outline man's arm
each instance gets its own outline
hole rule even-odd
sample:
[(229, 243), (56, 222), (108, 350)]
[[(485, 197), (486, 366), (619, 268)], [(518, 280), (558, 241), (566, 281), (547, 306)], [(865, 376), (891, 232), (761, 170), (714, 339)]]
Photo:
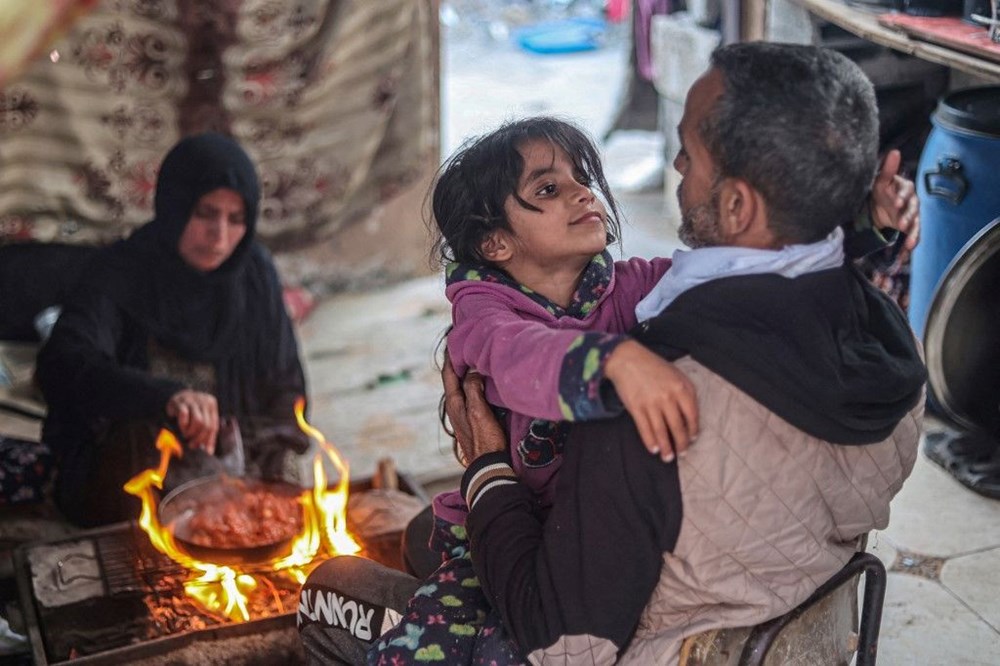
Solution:
[[(676, 465), (663, 463), (645, 451), (629, 416), (575, 426), (567, 446), (554, 506), (547, 518), (539, 514), (530, 491), (518, 482), (505, 456), (502, 430), (494, 447), (483, 446), (484, 430), (465, 426), (466, 437), (479, 441), (478, 445), (462, 445), (463, 427), (456, 424), (461, 445), (471, 462), (463, 478), (462, 489), (471, 509), (467, 522), (473, 562), (483, 590), (501, 616), (504, 626), (526, 656), (587, 655), (588, 663), (613, 663), (632, 635), (659, 576), (663, 553), (674, 548), (681, 520), (681, 504)], [(490, 414), (474, 379), (466, 384), (467, 409), (476, 424)], [(454, 424), (463, 418), (454, 414), (454, 400), (448, 416)]]

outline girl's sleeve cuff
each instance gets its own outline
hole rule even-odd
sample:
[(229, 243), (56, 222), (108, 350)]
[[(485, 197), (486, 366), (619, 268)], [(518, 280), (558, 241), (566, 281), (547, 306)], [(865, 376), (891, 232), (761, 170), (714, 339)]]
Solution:
[(617, 415), (621, 410), (620, 405), (606, 403), (604, 399), (605, 393), (602, 385), (606, 383), (604, 373), (605, 364), (608, 357), (620, 343), (627, 339), (626, 336), (592, 332), (582, 334), (569, 346), (562, 364), (559, 381), (559, 392), (560, 408), (564, 420), (571, 421), (593, 420)]
[(852, 259), (858, 259), (895, 244), (900, 235), (898, 230), (890, 228), (880, 229), (875, 226), (871, 213), (870, 201), (865, 203), (852, 222), (845, 230), (845, 238), (844, 242), (845, 254)]

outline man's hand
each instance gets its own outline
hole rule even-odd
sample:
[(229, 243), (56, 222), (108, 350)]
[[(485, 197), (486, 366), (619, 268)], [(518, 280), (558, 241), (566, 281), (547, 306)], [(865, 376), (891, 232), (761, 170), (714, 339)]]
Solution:
[(605, 362), (605, 375), (613, 384), (623, 404), (633, 419), (644, 444), (651, 453), (658, 454), (664, 462), (672, 462), (675, 454), (682, 455), (696, 436), (698, 429), (697, 399), (693, 384), (681, 371), (634, 340), (627, 340), (616, 347)]
[(214, 455), (219, 427), (219, 417), (217, 401), (214, 395), (189, 389), (185, 389), (173, 395), (166, 405), (167, 416), (175, 420), (188, 449), (201, 449), (210, 455)]
[(919, 202), (913, 182), (898, 175), (901, 159), (900, 151), (894, 149), (888, 152), (883, 161), (872, 190), (870, 204), (872, 221), (876, 228), (881, 229), (889, 228), (898, 230), (906, 236), (903, 248), (903, 253), (908, 253), (914, 249), (919, 241), (920, 229)]
[(463, 380), (458, 379), (446, 351), (442, 371), (442, 379), (445, 391), (445, 412), (455, 434), (460, 461), (466, 467), (483, 454), (507, 450), (507, 437), (485, 398), (483, 379), (476, 371), (469, 371)]

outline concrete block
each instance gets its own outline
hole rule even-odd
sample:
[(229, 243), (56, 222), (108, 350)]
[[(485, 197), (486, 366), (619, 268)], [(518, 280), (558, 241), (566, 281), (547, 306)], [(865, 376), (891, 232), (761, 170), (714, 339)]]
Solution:
[(711, 53), (720, 43), (720, 32), (699, 26), (688, 12), (678, 12), (673, 14), (653, 16), (650, 39), (654, 70), (654, 85), (661, 97), (683, 103), (687, 91), (697, 78), (707, 69)]

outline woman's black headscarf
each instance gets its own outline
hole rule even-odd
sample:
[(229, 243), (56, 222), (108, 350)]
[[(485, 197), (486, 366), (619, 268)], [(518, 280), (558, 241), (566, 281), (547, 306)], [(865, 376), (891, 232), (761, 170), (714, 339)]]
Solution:
[[(242, 148), (233, 140), (220, 134), (208, 133), (182, 139), (164, 158), (157, 181), (154, 219), (116, 247), (110, 258), (120, 274), (144, 276), (139, 283), (120, 283), (111, 296), (161, 344), (191, 360), (218, 362), (237, 351), (233, 341), (246, 314), (247, 295), (242, 287), (249, 256), (253, 247), (260, 190), (254, 165)], [(200, 197), (219, 188), (227, 188), (239, 194), (244, 201), (246, 232), (230, 257), (217, 269), (203, 273), (188, 265), (178, 252), (179, 240)]]

